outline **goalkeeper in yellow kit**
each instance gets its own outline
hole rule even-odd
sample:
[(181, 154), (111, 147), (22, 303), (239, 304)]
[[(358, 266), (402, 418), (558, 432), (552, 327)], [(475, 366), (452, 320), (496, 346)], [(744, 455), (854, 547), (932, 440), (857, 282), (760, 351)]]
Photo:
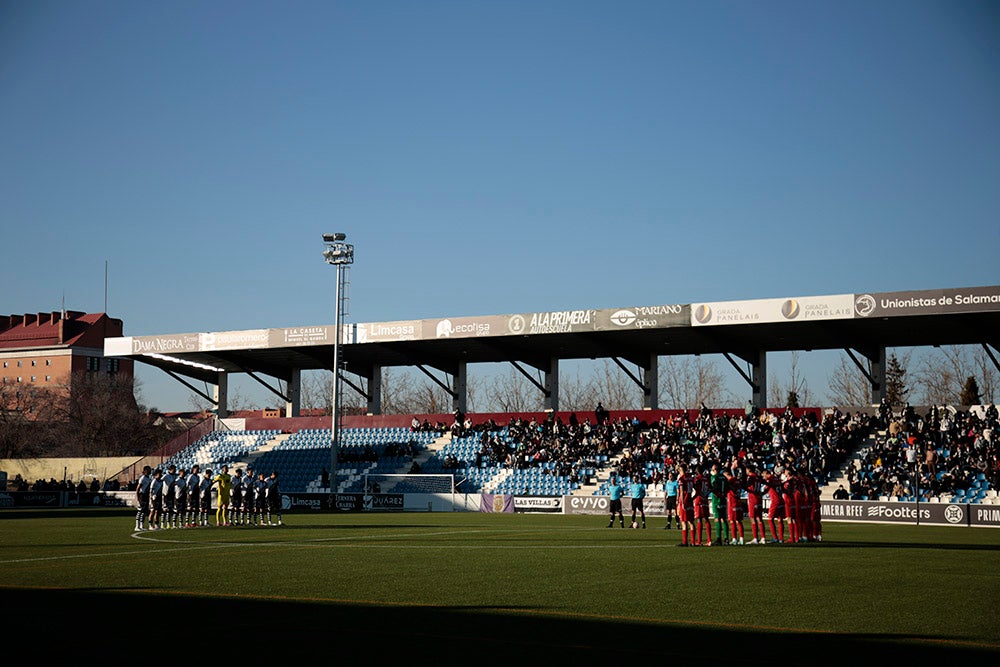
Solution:
[(212, 483), (218, 487), (216, 518), (216, 526), (229, 526), (228, 508), (232, 486), (232, 481), (231, 476), (228, 472), (228, 465), (221, 465), (221, 471), (214, 478)]

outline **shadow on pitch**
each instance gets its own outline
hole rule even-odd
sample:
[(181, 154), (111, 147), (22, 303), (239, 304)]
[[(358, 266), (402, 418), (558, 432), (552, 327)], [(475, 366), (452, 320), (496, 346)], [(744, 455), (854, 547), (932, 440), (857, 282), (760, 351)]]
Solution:
[(367, 660), (379, 665), (395, 655), (412, 664), (481, 662), (494, 665), (514, 658), (522, 664), (535, 664), (542, 660), (596, 664), (640, 660), (670, 661), (689, 660), (694, 664), (734, 662), (740, 664), (775, 664), (775, 651), (780, 651), (782, 664), (842, 664), (890, 651), (894, 662), (917, 660), (923, 664), (948, 664), (958, 658), (995, 658), (1000, 652), (1000, 646), (977, 647), (932, 635), (892, 636), (860, 634), (754, 632), (749, 630), (681, 625), (663, 626), (603, 619), (564, 619), (515, 610), (444, 607), (385, 607), (240, 598), (220, 599), (89, 590), (4, 590), (4, 607), (15, 611), (3, 625), (7, 638), (36, 636), (37, 629), (44, 628), (46, 652), (92, 646), (97, 638), (115, 637), (134, 651), (140, 639), (155, 640), (164, 627), (139, 620), (191, 618), (194, 609), (204, 628), (184, 635), (185, 650), (219, 645), (223, 639), (238, 647), (249, 641), (254, 651), (265, 651), (272, 663), (304, 658), (324, 661)]

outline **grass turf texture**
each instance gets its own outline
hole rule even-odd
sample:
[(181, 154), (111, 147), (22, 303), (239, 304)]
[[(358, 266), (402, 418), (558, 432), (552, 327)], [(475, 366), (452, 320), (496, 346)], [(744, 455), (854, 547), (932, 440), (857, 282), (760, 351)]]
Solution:
[(600, 659), (659, 657), (732, 660), (739, 663), (840, 663), (890, 651), (895, 661), (908, 656), (923, 661), (1000, 655), (1000, 624), (992, 608), (1000, 592), (1000, 530), (826, 523), (823, 543), (681, 549), (679, 530), (663, 531), (663, 518), (650, 518), (647, 530), (607, 529), (607, 517), (462, 513), (285, 514), (285, 527), (206, 528), (133, 533), (134, 513), (111, 510), (57, 512), (4, 511), (0, 516), (0, 589), (6, 609), (19, 611), (1, 625), (9, 638), (43, 629), (46, 649), (90, 647), (125, 640), (202, 642), (218, 646), (257, 640), (290, 657), (376, 657), (392, 653), (449, 663), (510, 658)]

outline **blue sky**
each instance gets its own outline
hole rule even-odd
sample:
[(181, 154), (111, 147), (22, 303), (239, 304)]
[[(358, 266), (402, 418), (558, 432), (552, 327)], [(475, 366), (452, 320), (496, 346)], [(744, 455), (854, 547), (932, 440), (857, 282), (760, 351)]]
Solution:
[[(437, 2), (80, 2), (42, 0), (0, 3), (0, 313), (104, 309), (106, 265), (108, 311), (133, 335), (328, 324), (332, 318), (334, 271), (322, 261), (322, 232), (343, 231), (355, 245), (348, 321), (371, 321), (999, 284), (1000, 274), (1000, 6), (990, 1), (687, 2)], [(188, 391), (158, 370), (139, 367), (146, 403), (167, 410), (189, 410)], [(816, 362), (809, 385), (822, 398), (828, 366)]]

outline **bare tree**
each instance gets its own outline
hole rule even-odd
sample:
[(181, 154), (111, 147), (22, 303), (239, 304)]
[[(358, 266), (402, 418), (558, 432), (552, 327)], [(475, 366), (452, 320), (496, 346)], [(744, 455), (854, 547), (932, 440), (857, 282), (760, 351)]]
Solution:
[(574, 374), (560, 375), (559, 388), (559, 406), (561, 410), (580, 412), (592, 411), (598, 402), (598, 391), (592, 377), (584, 379), (578, 368)]
[(601, 369), (595, 369), (594, 379), (598, 397), (607, 409), (642, 409), (642, 391), (624, 371), (607, 359), (603, 359)]
[(872, 404), (872, 389), (870, 383), (862, 372), (849, 357), (846, 353), (841, 353), (839, 363), (834, 369), (828, 380), (828, 392), (827, 397), (832, 405), (843, 407), (855, 407), (868, 406)]
[(50, 456), (119, 456), (146, 453), (161, 443), (165, 434), (153, 426), (147, 414), (141, 411), (135, 399), (131, 377), (114, 374), (91, 373), (79, 371), (74, 373), (68, 394), (53, 397), (54, 412), (47, 417), (59, 434), (59, 441), (46, 454)]
[(301, 375), (300, 404), (303, 409), (314, 410), (323, 410), (324, 414), (330, 414), (332, 403), (332, 384), (333, 376), (332, 371), (322, 371)]
[(498, 374), (496, 381), (487, 386), (486, 393), (489, 403), (497, 407), (498, 411), (505, 412), (515, 412), (538, 411), (542, 410), (544, 406), (543, 397), (536, 387), (516, 369), (512, 367), (506, 374)]
[[(240, 389), (231, 386), (227, 393), (227, 410), (231, 412), (254, 409), (253, 403), (243, 393)], [(192, 392), (188, 396), (188, 401), (194, 410), (203, 412), (214, 411), (217, 407), (215, 404), (207, 400), (200, 394)], [(205, 393), (210, 394), (209, 388), (206, 382)]]
[(710, 407), (722, 405), (727, 399), (724, 387), (724, 378), (714, 362), (698, 356), (688, 356), (682, 357), (671, 356), (661, 358), (659, 362), (660, 406), (666, 409), (699, 409), (703, 402)]
[(936, 348), (923, 356), (913, 376), (919, 402), (926, 405), (958, 404), (962, 388), (968, 377), (975, 377), (976, 366), (969, 346), (946, 346), (940, 348)]
[(799, 368), (800, 351), (791, 351), (788, 380), (787, 384), (782, 384), (773, 374), (769, 379), (769, 405), (777, 407), (788, 405), (793, 398), (797, 403), (795, 407), (812, 405), (812, 397), (808, 385)]
[(414, 393), (414, 385), (412, 375), (399, 368), (390, 368), (386, 367), (381, 370), (382, 378), (381, 382), (382, 388), (382, 411), (386, 414), (398, 414), (417, 413)]
[(452, 398), (443, 388), (429, 378), (416, 379), (413, 370), (396, 368), (382, 368), (382, 411), (386, 414), (435, 414), (451, 412)]
[[(872, 404), (872, 389), (868, 380), (862, 372), (846, 354), (841, 354), (839, 362), (829, 378), (827, 398), (832, 405), (853, 407), (868, 406)], [(912, 355), (912, 351), (903, 352), (893, 351), (888, 354), (886, 374), (886, 391), (890, 401), (904, 401), (909, 390), (903, 385)], [(871, 372), (870, 363), (867, 370)], [(893, 397), (898, 394), (898, 398)]]
[(45, 413), (51, 409), (54, 399), (47, 391), (21, 385), (0, 384), (0, 458), (33, 458), (42, 455), (48, 449), (46, 433), (49, 429), (50, 421)]
[(427, 378), (423, 382), (418, 384), (414, 396), (417, 408), (416, 412), (430, 414), (438, 414), (452, 412), (452, 397), (438, 384)]
[(983, 346), (974, 347), (973, 358), (973, 372), (978, 381), (981, 398), (984, 404), (995, 404), (1000, 398), (1000, 375), (993, 360)]
[(467, 377), (466, 384), (467, 407), (468, 411), (473, 413), (490, 411), (487, 405), (479, 405), (484, 402), (485, 390), (489, 382), (484, 376), (473, 376)]

